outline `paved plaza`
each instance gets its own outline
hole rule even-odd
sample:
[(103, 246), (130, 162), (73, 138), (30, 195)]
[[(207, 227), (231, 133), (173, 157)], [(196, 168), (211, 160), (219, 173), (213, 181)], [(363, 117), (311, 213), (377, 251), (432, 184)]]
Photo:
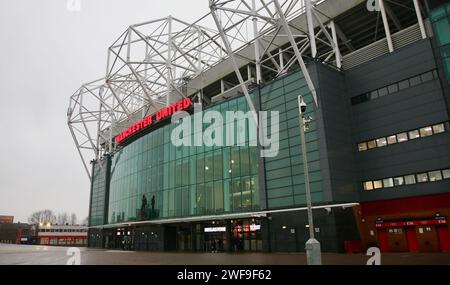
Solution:
[[(217, 253), (185, 253), (145, 252), (101, 250), (84, 248), (80, 248), (81, 265), (306, 265), (306, 255), (303, 253), (243, 253), (239, 254)], [(67, 248), (63, 247), (0, 244), (0, 265), (65, 265), (70, 258), (67, 254)], [(450, 253), (390, 253), (381, 255), (381, 264), (386, 265), (450, 265)], [(324, 265), (365, 265), (369, 257), (361, 254), (345, 254), (323, 253), (322, 257)]]

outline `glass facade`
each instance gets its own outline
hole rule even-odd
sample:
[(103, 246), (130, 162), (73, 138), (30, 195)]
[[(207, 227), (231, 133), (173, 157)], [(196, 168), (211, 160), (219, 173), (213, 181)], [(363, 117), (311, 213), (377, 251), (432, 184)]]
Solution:
[(305, 134), (312, 201), (319, 202), (323, 201), (322, 180), (320, 167), (319, 147), (317, 133), (316, 117), (314, 114), (313, 99), (301, 72), (295, 72), (276, 81), (260, 89), (261, 106), (261, 110), (272, 111), (279, 111), (279, 124), (280, 132), (279, 137), (280, 143), (278, 156), (264, 159), (265, 163), (265, 171), (267, 198), (268, 208), (276, 208), (289, 207), (297, 205), (305, 205), (306, 201), (303, 166), (300, 142), (300, 138), (298, 100), (298, 95), (303, 95), (308, 107), (306, 112), (306, 116), (311, 116), (313, 120)]
[[(111, 156), (107, 176), (98, 177), (97, 173), (99, 169), (95, 165), (94, 174), (91, 225), (195, 216), (257, 211), (263, 208), (274, 209), (305, 205), (306, 201), (299, 128), (297, 96), (302, 93), (308, 106), (307, 115), (314, 116), (313, 100), (306, 83), (300, 72), (295, 72), (258, 89), (260, 99), (254, 102), (262, 111), (279, 111), (279, 153), (274, 157), (266, 157), (261, 160), (255, 137), (249, 137), (249, 118), (230, 120), (226, 118), (229, 111), (239, 111), (248, 112), (249, 108), (244, 96), (236, 98), (207, 107), (204, 111), (216, 111), (222, 114), (223, 137), (226, 142), (230, 124), (234, 124), (234, 136), (240, 129), (240, 120), (245, 120), (245, 138), (244, 146), (185, 146), (176, 147), (170, 140), (174, 130), (180, 124), (168, 124), (152, 131), (126, 145)], [(313, 202), (322, 202), (323, 195), (316, 121), (312, 120), (306, 132), (306, 144), (309, 165), (311, 190)], [(191, 130), (189, 134), (181, 133), (180, 141), (189, 136), (191, 143), (212, 125), (204, 123), (203, 130), (195, 128), (195, 116), (190, 116)], [(271, 116), (269, 112), (267, 134), (271, 134)], [(264, 173), (259, 173), (259, 162), (264, 162)], [(108, 187), (107, 197), (99, 191)], [(259, 186), (260, 180), (265, 182), (264, 188)], [(106, 177), (110, 183), (105, 182)]]
[(105, 223), (105, 214), (107, 210), (107, 196), (106, 194), (107, 184), (106, 182), (108, 178), (107, 174), (108, 172), (108, 162), (107, 158), (93, 164), (93, 174), (92, 178), (93, 182), (91, 188), (92, 186), (91, 197), (91, 203), (89, 219), (89, 225), (92, 226), (101, 225)]
[[(129, 221), (216, 214), (260, 210), (258, 178), (258, 147), (249, 147), (248, 124), (247, 120), (246, 146), (211, 146), (186, 146), (176, 147), (171, 142), (171, 133), (178, 124), (170, 124), (160, 128), (140, 138), (121, 149), (111, 159), (111, 174), (108, 223), (113, 223)], [(225, 111), (248, 111), (248, 107), (243, 96), (235, 99), (212, 106), (206, 109), (220, 112), (225, 117)], [(196, 137), (203, 135), (192, 127), (191, 136)], [(228, 121), (224, 120), (223, 124), (224, 136)], [(191, 126), (194, 126), (193, 117), (191, 115)], [(208, 124), (203, 124), (206, 129)]]
[(430, 17), (433, 27), (437, 44), (438, 45), (443, 62), (447, 82), (450, 86), (450, 23), (450, 2), (435, 9), (430, 12)]

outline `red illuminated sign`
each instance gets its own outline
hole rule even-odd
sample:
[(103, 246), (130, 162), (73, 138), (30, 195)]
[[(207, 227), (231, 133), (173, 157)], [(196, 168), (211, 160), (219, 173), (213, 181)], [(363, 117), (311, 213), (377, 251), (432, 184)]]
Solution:
[(137, 133), (151, 125), (155, 122), (162, 120), (171, 116), (177, 112), (185, 110), (191, 106), (191, 102), (189, 98), (186, 98), (160, 110), (156, 112), (154, 116), (152, 115), (145, 118), (130, 127), (123, 132), (116, 136), (115, 140), (117, 144), (120, 144), (122, 141), (136, 133)]
[(421, 220), (415, 221), (395, 222), (386, 222), (376, 223), (376, 228), (393, 228), (397, 227), (414, 226), (419, 226), (436, 225), (440, 225), (447, 224), (447, 220), (445, 219), (434, 219), (430, 220)]

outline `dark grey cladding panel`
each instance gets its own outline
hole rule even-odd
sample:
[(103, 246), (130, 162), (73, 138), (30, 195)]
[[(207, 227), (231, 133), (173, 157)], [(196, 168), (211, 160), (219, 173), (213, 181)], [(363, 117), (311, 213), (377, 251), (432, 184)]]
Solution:
[(318, 91), (319, 108), (316, 113), (318, 118), (316, 118), (318, 125), (322, 174), (324, 179), (325, 193), (329, 194), (332, 201), (335, 202), (354, 201), (358, 200), (358, 195), (354, 181), (356, 180), (354, 161), (354, 153), (352, 147), (352, 139), (349, 109), (345, 99), (346, 87), (343, 73), (322, 64), (314, 64), (311, 69), (312, 78)]
[(364, 181), (391, 177), (417, 173), (424, 171), (438, 169), (450, 168), (450, 133), (447, 132), (425, 138), (421, 138), (414, 140), (385, 147), (370, 150), (358, 153), (357, 156), (359, 164), (360, 180)]
[(361, 94), (407, 78), (432, 69), (436, 68), (436, 64), (432, 50), (432, 47), (429, 39), (425, 39), (397, 50), (390, 54), (385, 55), (360, 66), (354, 68), (350, 70), (346, 71), (346, 78), (348, 89), (347, 97), (350, 98)]
[(361, 202), (384, 200), (416, 196), (437, 194), (444, 193), (448, 193), (450, 188), (450, 180), (443, 180), (438, 182), (417, 184), (399, 187), (396, 187), (378, 190), (369, 191), (365, 191), (361, 195)]
[(355, 143), (389, 135), (405, 131), (432, 124), (449, 120), (447, 110), (438, 79), (427, 83), (410, 88), (403, 91), (360, 104), (352, 106), (353, 132)]

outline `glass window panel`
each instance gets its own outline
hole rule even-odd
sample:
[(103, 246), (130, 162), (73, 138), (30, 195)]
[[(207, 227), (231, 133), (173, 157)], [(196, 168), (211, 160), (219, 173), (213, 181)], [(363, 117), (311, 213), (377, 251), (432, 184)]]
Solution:
[(444, 169), (443, 171), (442, 169), (443, 179), (450, 179), (450, 169)]
[(393, 177), (394, 186), (400, 186), (404, 185), (404, 178), (402, 177), (395, 177), (394, 179)]
[(387, 179), (383, 179), (383, 187), (385, 188), (389, 188), (394, 186), (393, 178), (385, 178)]
[(373, 181), (373, 183), (374, 189), (378, 189), (383, 188), (383, 185), (382, 180), (377, 180)]
[(249, 151), (248, 147), (241, 147), (240, 150), (240, 166), (241, 176), (245, 176), (250, 175), (250, 166)]
[(205, 188), (204, 184), (198, 184), (196, 188), (197, 192), (196, 201), (196, 214), (199, 215), (205, 214), (206, 198), (205, 192)]
[(239, 178), (235, 179), (233, 179), (231, 183), (232, 183), (231, 188), (231, 197), (230, 195), (232, 207), (233, 211), (238, 211), (241, 209), (242, 205), (242, 200), (241, 183), (241, 179)]
[(424, 127), (420, 129), (420, 136), (423, 137), (431, 136), (433, 133), (432, 127), (430, 126), (426, 127)]
[(214, 167), (213, 162), (213, 152), (209, 152), (205, 154), (205, 164), (204, 168), (205, 178), (205, 182), (208, 182), (213, 180)]
[(252, 206), (254, 210), (259, 209), (260, 203), (259, 198), (260, 200), (259, 191), (259, 185), (258, 176), (253, 176), (251, 181), (252, 193)]
[(214, 180), (224, 179), (223, 178), (223, 163), (224, 163), (222, 155), (222, 150), (220, 149), (214, 151), (213, 164), (214, 162)]
[(387, 87), (383, 87), (385, 88), (380, 88), (378, 91), (378, 93), (379, 97), (384, 96), (388, 94), (388, 90)]
[(236, 177), (240, 176), (240, 166), (239, 151), (239, 147), (232, 147), (231, 150), (231, 162), (230, 160), (231, 168), (231, 172), (230, 172), (232, 177)]
[(358, 144), (358, 151), (361, 151), (359, 152), (367, 150), (367, 143), (365, 142)]
[(206, 214), (212, 214), (215, 212), (214, 203), (214, 191), (213, 182), (210, 182), (205, 184), (205, 188), (206, 206), (205, 204), (206, 210)]
[(371, 91), (370, 94), (370, 99), (372, 100), (377, 98), (378, 96), (378, 90), (374, 90), (376, 91)]
[(434, 134), (438, 134), (444, 132), (445, 132), (445, 127), (443, 123), (435, 125), (431, 128), (433, 128), (433, 132)]
[(231, 180), (228, 179), (223, 181), (224, 202), (224, 208), (225, 212), (229, 212), (232, 210), (231, 197)]
[(369, 190), (373, 190), (373, 185), (372, 181), (366, 181), (368, 182), (363, 182), (363, 184), (364, 190), (369, 191)]
[(367, 142), (368, 149), (371, 149), (376, 148), (377, 145), (376, 140), (372, 140)]
[(429, 174), (429, 180), (432, 182), (442, 180), (442, 175), (440, 170), (436, 171), (431, 171), (427, 174)]
[(422, 82), (425, 82), (433, 80), (433, 75), (432, 71), (425, 73), (421, 75), (421, 78)]
[(405, 184), (408, 185), (415, 184), (416, 182), (416, 180), (415, 175), (407, 175), (403, 177), (405, 178)]
[(399, 143), (403, 142), (408, 141), (408, 137), (406, 132), (404, 133), (397, 134), (397, 142)]
[(258, 160), (259, 158), (258, 147), (250, 147), (250, 170), (251, 174), (257, 174), (258, 172), (258, 165), (259, 167)]
[(252, 184), (251, 186), (252, 181), (250, 177), (245, 178), (241, 179), (242, 202), (242, 210), (250, 210), (252, 207), (251, 199), (252, 197), (251, 189)]
[(421, 174), (417, 174), (417, 182), (420, 183), (424, 182), (428, 182), (428, 177), (427, 173), (419, 173)]
[(393, 84), (389, 86), (388, 87), (388, 91), (390, 94), (398, 92), (398, 84)]
[(420, 76), (416, 76), (414, 77), (409, 79), (410, 86), (414, 86), (419, 84), (421, 83), (421, 79)]
[(409, 131), (408, 134), (410, 140), (416, 139), (420, 137), (420, 135), (419, 130), (412, 130), (414, 131)]
[(382, 147), (387, 145), (387, 141), (386, 138), (378, 138), (380, 139), (376, 139), (377, 148), (378, 147)]
[(181, 173), (182, 179), (182, 185), (185, 186), (190, 184), (190, 177), (189, 166), (190, 162), (189, 159), (185, 158), (186, 159), (183, 159), (182, 169)]
[(219, 180), (221, 181), (218, 181), (214, 182), (214, 206), (216, 214), (218, 211), (219, 213), (224, 211), (224, 200), (223, 185), (223, 181)]
[(407, 80), (405, 80), (398, 83), (399, 90), (403, 90), (404, 89), (409, 88), (409, 81)]
[(387, 137), (387, 142), (389, 145), (397, 143), (397, 139), (396, 135), (392, 135), (392, 136)]
[(197, 179), (197, 183), (203, 183), (204, 181), (205, 166), (204, 163), (204, 154), (202, 153), (196, 155), (197, 167), (196, 166)]

